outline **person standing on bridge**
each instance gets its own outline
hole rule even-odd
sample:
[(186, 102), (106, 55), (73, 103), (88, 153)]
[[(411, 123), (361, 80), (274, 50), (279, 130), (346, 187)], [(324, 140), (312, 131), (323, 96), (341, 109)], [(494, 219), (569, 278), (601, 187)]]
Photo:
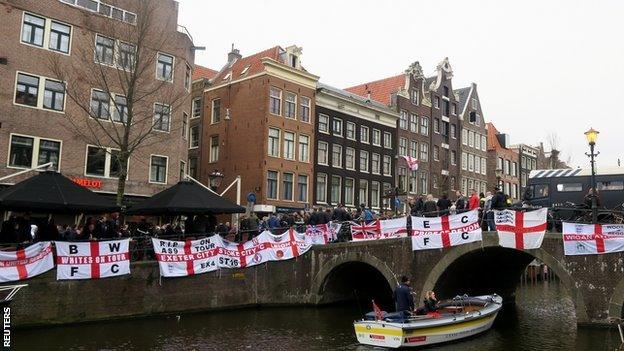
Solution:
[(406, 276), (401, 276), (401, 282), (398, 287), (394, 290), (393, 296), (395, 303), (397, 312), (405, 311), (409, 312), (413, 312), (415, 308), (414, 301), (412, 294), (412, 290), (410, 286), (410, 279)]

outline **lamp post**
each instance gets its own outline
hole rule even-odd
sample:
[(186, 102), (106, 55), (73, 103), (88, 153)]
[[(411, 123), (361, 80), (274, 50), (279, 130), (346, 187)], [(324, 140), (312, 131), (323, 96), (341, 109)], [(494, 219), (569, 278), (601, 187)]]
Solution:
[(215, 192), (220, 185), (224, 177), (222, 173), (215, 169), (214, 171), (209, 174), (209, 176), (210, 188)]
[(588, 131), (584, 133), (590, 147), (590, 153), (586, 153), (587, 156), (590, 157), (591, 171), (591, 176), (592, 198), (591, 204), (592, 216), (592, 222), (595, 223), (597, 222), (597, 194), (595, 174), (595, 157), (599, 155), (599, 152), (595, 152), (595, 145), (597, 137), (599, 132), (591, 128)]

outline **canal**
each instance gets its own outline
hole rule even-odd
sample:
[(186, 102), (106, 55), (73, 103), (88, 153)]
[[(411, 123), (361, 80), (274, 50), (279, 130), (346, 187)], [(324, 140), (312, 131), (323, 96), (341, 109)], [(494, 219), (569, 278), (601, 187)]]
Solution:
[[(40, 329), (19, 330), (13, 331), (12, 340), (14, 349), (19, 350), (196, 350), (345, 350), (367, 351), (376, 349), (358, 345), (350, 323), (360, 315), (359, 308), (355, 306), (312, 308), (271, 308), (238, 310), (176, 316), (159, 317)], [(563, 286), (556, 282), (541, 282), (520, 287), (517, 292), (517, 303), (504, 309), (499, 315), (492, 330), (478, 337), (450, 345), (428, 348), (428, 350), (520, 350), (526, 351), (549, 350), (614, 350), (618, 345), (619, 337), (616, 330), (598, 329), (576, 329), (573, 305)]]

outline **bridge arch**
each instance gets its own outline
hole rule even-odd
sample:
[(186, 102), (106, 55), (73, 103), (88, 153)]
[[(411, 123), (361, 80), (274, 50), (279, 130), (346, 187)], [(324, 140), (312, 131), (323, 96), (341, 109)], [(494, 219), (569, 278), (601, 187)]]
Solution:
[(333, 257), (329, 260), (322, 263), (319, 271), (315, 274), (312, 282), (311, 291), (316, 297), (316, 304), (325, 304), (341, 302), (349, 300), (360, 300), (365, 303), (369, 303), (372, 298), (383, 308), (393, 309), (392, 292), (397, 283), (397, 278), (395, 274), (385, 262), (372, 255), (358, 253), (351, 251)]
[[(465, 291), (470, 294), (480, 294), (498, 292), (483, 290), (493, 287), (487, 285), (494, 283), (498, 288), (504, 290), (500, 294), (504, 297), (513, 297), (515, 289), (526, 266), (536, 258), (553, 270), (572, 298), (576, 312), (577, 323), (584, 323), (589, 321), (588, 314), (582, 294), (576, 286), (576, 282), (560, 261), (542, 248), (530, 250), (519, 250), (504, 248), (495, 243), (474, 243), (458, 246), (450, 250), (440, 259), (427, 276), (422, 286), (421, 297), (429, 290), (443, 290), (438, 295), (445, 298), (444, 293), (452, 291), (454, 287), (471, 286), (465, 281), (475, 276), (457, 274), (473, 267), (481, 267), (477, 275), (482, 288)], [(624, 282), (622, 282), (622, 299), (624, 302)], [(504, 260), (495, 260), (495, 258), (505, 256)], [(495, 274), (488, 280), (488, 274)], [(457, 278), (457, 282), (452, 281)]]

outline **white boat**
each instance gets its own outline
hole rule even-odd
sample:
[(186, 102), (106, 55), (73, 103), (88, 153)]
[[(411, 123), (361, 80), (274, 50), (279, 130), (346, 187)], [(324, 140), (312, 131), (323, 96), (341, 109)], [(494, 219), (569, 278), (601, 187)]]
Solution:
[(354, 322), (355, 331), (358, 342), (362, 344), (389, 348), (414, 347), (448, 342), (472, 336), (490, 329), (502, 305), (502, 297), (495, 294), (480, 296), (458, 296), (451, 300), (439, 303), (439, 312), (422, 316), (405, 316), (405, 312), (390, 313), (382, 312), (381, 320), (376, 317), (374, 312), (367, 314), (365, 318)]

